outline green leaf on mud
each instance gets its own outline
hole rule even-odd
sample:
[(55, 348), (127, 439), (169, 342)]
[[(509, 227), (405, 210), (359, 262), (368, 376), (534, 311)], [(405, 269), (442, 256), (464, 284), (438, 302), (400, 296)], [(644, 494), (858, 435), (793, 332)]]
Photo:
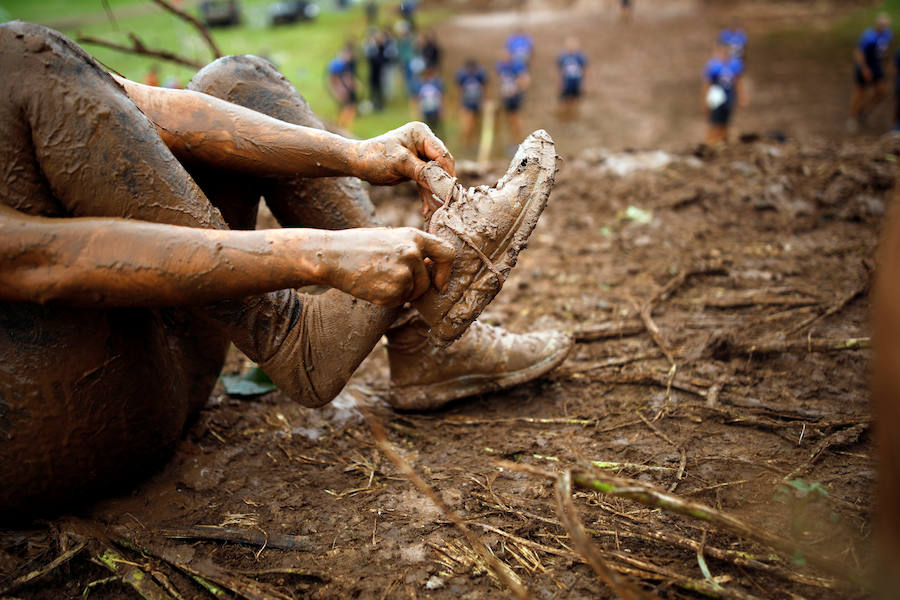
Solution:
[(648, 224), (652, 219), (652, 214), (651, 212), (632, 205), (630, 205), (625, 212), (625, 217), (629, 220), (641, 224)]
[(266, 394), (276, 390), (277, 388), (271, 380), (258, 366), (254, 366), (244, 374), (224, 375), (220, 377), (225, 388), (226, 393), (230, 396), (237, 396), (241, 397), (256, 396)]

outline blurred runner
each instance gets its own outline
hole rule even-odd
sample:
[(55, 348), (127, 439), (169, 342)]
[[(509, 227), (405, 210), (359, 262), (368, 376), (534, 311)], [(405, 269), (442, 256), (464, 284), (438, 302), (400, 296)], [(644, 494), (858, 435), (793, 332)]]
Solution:
[(433, 30), (430, 30), (421, 34), (419, 41), (419, 52), (424, 60), (426, 67), (434, 68), (439, 71), (441, 66), (442, 53), (442, 49)]
[(722, 43), (728, 46), (731, 56), (740, 59), (744, 64), (746, 68), (746, 52), (748, 41), (748, 37), (738, 17), (734, 17), (730, 28), (723, 29), (719, 34), (718, 40)]
[(403, 19), (407, 22), (412, 30), (416, 29), (415, 19), (418, 6), (418, 2), (415, 0), (402, 0), (398, 6), (398, 10)]
[(705, 142), (710, 145), (726, 142), (728, 135), (728, 129), (736, 102), (743, 108), (747, 103), (747, 98), (742, 81), (742, 64), (740, 60), (731, 55), (729, 46), (721, 41), (717, 41), (712, 58), (707, 62), (704, 74), (705, 83), (704, 90), (704, 110), (709, 119), (709, 127), (706, 137)]
[(896, 132), (900, 132), (900, 49), (898, 49), (894, 55), (894, 88), (895, 102), (894, 123), (892, 131)]
[(461, 124), (463, 145), (467, 148), (471, 148), (474, 144), (477, 123), (482, 111), (485, 87), (487, 82), (487, 71), (479, 65), (475, 59), (470, 58), (465, 61), (464, 66), (457, 71), (455, 79), (460, 91), (461, 107)]
[(534, 43), (532, 37), (521, 28), (513, 32), (507, 39), (505, 44), (505, 48), (512, 60), (515, 60), (527, 68), (528, 67), (534, 52)]
[(438, 72), (434, 67), (428, 66), (423, 73), (421, 84), (419, 86), (417, 96), (418, 105), (422, 120), (430, 127), (432, 131), (437, 133), (442, 131), (443, 94), (444, 88)]
[(357, 97), (355, 67), (355, 60), (353, 56), (352, 45), (347, 44), (329, 64), (327, 68), (329, 88), (339, 104), (338, 126), (347, 131), (351, 131), (355, 120), (357, 105)]
[(516, 146), (522, 139), (522, 129), (520, 112), (525, 93), (530, 81), (529, 75), (526, 66), (514, 58), (508, 50), (505, 59), (497, 62), (496, 69), (498, 76), (499, 95), (508, 123), (510, 137), (509, 148), (514, 150)]
[(623, 22), (630, 22), (632, 19), (634, 6), (632, 5), (634, 4), (633, 0), (621, 0), (620, 7), (620, 20)]
[(369, 94), (376, 112), (380, 112), (384, 107), (384, 94), (385, 72), (391, 59), (386, 34), (379, 29), (373, 27), (364, 43), (363, 48), (368, 65), (369, 85)]
[(565, 42), (565, 49), (558, 55), (557, 64), (560, 72), (561, 80), (560, 96), (561, 104), (560, 116), (565, 120), (571, 120), (577, 116), (579, 104), (583, 91), (583, 83), (586, 71), (587, 59), (581, 49), (579, 41), (575, 36), (569, 36)]
[(866, 114), (874, 108), (882, 98), (886, 91), (883, 62), (892, 39), (892, 33), (890, 27), (891, 22), (888, 14), (882, 13), (878, 16), (874, 27), (868, 29), (862, 34), (854, 51), (854, 70), (855, 88), (850, 107), (850, 118), (847, 124), (849, 132), (857, 131)]
[(142, 83), (153, 86), (159, 86), (159, 82), (158, 65), (152, 65), (147, 72), (143, 78)]

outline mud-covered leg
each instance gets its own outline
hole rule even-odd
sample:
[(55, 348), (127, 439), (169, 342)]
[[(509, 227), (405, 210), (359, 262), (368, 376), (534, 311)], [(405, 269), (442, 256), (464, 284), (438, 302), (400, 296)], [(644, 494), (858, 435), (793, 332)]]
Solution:
[[(197, 323), (220, 334), (209, 342), (219, 346), (229, 337), (255, 360), (279, 360), (304, 374), (281, 379), (286, 391), (303, 402), (319, 404), (336, 395), (334, 377), (316, 388), (315, 380), (329, 369), (329, 364), (304, 365), (303, 360), (317, 357), (288, 333), (299, 314), (308, 314), (296, 293), (290, 290), (226, 302), (219, 306), (168, 311), (144, 309), (87, 310), (9, 302), (0, 303), (0, 515), (4, 519), (17, 509), (32, 510), (45, 503), (100, 491), (105, 483), (122, 483), (141, 475), (172, 448), (182, 429), (193, 400), (206, 398), (218, 367), (216, 348), (197, 362), (180, 342), (198, 332)], [(39, 26), (16, 22), (0, 25), (0, 64), (6, 78), (16, 84), (0, 88), (0, 202), (27, 214), (56, 217), (115, 217), (202, 228), (226, 229), (226, 222), (162, 141), (156, 129), (105, 71), (75, 44), (53, 31)], [(122, 266), (113, 248), (109, 256), (111, 277)], [(158, 269), (178, 271), (183, 263), (174, 257)]]
[[(317, 390), (318, 398), (314, 403), (323, 403), (335, 395), (397, 317), (398, 309), (380, 307), (361, 301), (341, 292), (333, 290), (320, 295), (300, 295), (301, 300), (290, 313), (291, 327), (278, 334), (284, 345), (300, 344), (303, 348), (302, 355), (276, 354), (260, 362), (270, 376), (292, 376), (300, 379), (296, 385)], [(276, 219), (285, 227), (308, 227), (333, 230), (377, 226), (373, 206), (360, 181), (352, 177), (256, 179), (249, 185), (247, 179), (230, 178), (201, 167), (190, 166), (191, 171), (217, 206), (232, 213), (239, 212), (238, 202), (226, 196), (248, 188), (256, 191), (244, 200), (255, 216), (257, 198), (261, 192)], [(195, 75), (188, 87), (297, 125), (324, 128), (322, 123), (291, 84), (266, 60), (251, 56), (229, 56), (213, 62)], [(265, 329), (273, 316), (261, 311), (240, 314), (249, 330)], [(295, 368), (301, 358), (308, 369)], [(212, 309), (212, 314), (219, 314), (225, 305)]]

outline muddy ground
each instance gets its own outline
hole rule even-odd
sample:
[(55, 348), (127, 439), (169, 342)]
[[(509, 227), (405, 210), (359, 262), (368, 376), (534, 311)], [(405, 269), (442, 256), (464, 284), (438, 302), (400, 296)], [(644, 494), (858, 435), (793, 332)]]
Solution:
[[(610, 471), (737, 517), (756, 531), (775, 532), (793, 546), (780, 552), (720, 525), (599, 493), (577, 490), (573, 497), (581, 521), (609, 566), (663, 598), (695, 598), (698, 592), (732, 598), (849, 598), (869, 595), (850, 579), (872, 562), (872, 518), (875, 471), (869, 426), (868, 349), (846, 341), (868, 336), (868, 291), (878, 233), (891, 202), (900, 141), (876, 135), (877, 126), (850, 140), (842, 134), (846, 68), (803, 57), (776, 61), (765, 56), (777, 48), (752, 46), (802, 13), (817, 24), (841, 17), (836, 3), (748, 3), (754, 103), (738, 120), (738, 129), (762, 133), (761, 138), (710, 151), (692, 144), (702, 136), (696, 73), (722, 15), (703, 4), (674, 0), (658, 15), (642, 13), (640, 1), (636, 20), (623, 32), (610, 12), (587, 10), (533, 29), (540, 43), (557, 44), (566, 29), (579, 29), (597, 65), (583, 120), (575, 126), (558, 123), (544, 110), (553, 103), (553, 89), (536, 85), (525, 115), (529, 125), (549, 128), (565, 157), (550, 204), (511, 278), (482, 319), (518, 331), (564, 326), (581, 340), (567, 362), (548, 377), (515, 389), (465, 400), (430, 414), (393, 412), (384, 402), (388, 373), (383, 347), (376, 350), (338, 400), (320, 411), (296, 406), (276, 392), (253, 400), (230, 399), (219, 388), (164, 470), (129, 493), (19, 531), (0, 531), (0, 588), (62, 555), (61, 566), (9, 594), (25, 598), (137, 598), (128, 581), (176, 589), (185, 599), (237, 593), (247, 598), (489, 598), (509, 596), (443, 512), (422, 495), (379, 450), (357, 404), (365, 405), (386, 425), (390, 442), (536, 598), (615, 597), (585, 563), (557, 514), (552, 481), (498, 464), (500, 459), (557, 471), (601, 460)], [(487, 45), (507, 33), (511, 17), (500, 14), (492, 26), (452, 21), (441, 30), (451, 61), (465, 50), (451, 42), (462, 26)], [(415, 201), (405, 188), (372, 191), (384, 219), (395, 224), (415, 223)], [(537, 57), (536, 78), (552, 83), (552, 55)], [(476, 183), (495, 181), (503, 166), (467, 179)], [(766, 137), (774, 129), (789, 136), (784, 144)], [(228, 541), (197, 539), (218, 533)], [(649, 151), (621, 153), (628, 146)]]

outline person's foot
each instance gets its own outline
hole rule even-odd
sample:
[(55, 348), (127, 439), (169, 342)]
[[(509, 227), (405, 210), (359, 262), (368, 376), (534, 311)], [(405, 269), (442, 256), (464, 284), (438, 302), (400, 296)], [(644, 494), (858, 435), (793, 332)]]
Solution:
[(435, 344), (443, 346), (460, 337), (486, 306), (497, 294), (534, 228), (548, 200), (554, 181), (558, 159), (552, 139), (544, 130), (537, 130), (519, 146), (507, 172), (494, 187), (464, 188), (435, 163), (427, 164), (425, 174), (437, 198), (445, 204), (432, 214), (425, 229), (457, 247), (457, 256), (447, 289), (442, 293), (432, 288), (413, 304), (431, 326), (430, 337)]
[(446, 348), (440, 348), (429, 342), (425, 328), (407, 327), (402, 334), (391, 336), (388, 348), (391, 377), (388, 402), (395, 408), (403, 410), (427, 410), (437, 408), (453, 400), (512, 387), (542, 376), (563, 362), (573, 346), (573, 339), (568, 333), (551, 331), (523, 334), (513, 334), (502, 329), (475, 322), (457, 342)]

